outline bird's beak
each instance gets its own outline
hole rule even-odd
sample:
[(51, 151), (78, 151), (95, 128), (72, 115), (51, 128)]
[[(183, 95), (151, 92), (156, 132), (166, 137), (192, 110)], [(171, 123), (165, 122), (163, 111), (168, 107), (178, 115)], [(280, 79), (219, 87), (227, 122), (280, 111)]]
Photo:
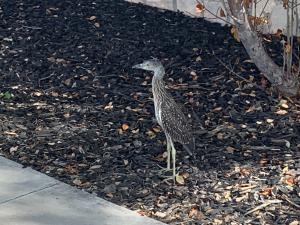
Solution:
[(132, 67), (134, 69), (141, 69), (142, 68), (142, 64), (137, 64)]

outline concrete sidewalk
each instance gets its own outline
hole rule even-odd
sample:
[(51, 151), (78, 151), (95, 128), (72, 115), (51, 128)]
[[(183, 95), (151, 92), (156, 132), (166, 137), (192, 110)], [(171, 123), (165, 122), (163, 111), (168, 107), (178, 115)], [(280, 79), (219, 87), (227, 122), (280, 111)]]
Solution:
[(3, 225), (164, 225), (162, 223), (146, 217), (143, 217), (134, 212), (122, 207), (118, 206), (107, 201), (63, 183), (29, 168), (24, 169), (21, 165), (6, 159), (0, 156), (0, 224)]

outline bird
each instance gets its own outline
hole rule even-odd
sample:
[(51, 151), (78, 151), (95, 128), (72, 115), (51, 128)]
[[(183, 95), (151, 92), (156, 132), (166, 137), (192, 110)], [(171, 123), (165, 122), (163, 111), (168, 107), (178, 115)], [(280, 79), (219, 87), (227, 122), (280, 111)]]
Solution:
[(173, 174), (171, 178), (173, 179), (174, 183), (176, 183), (176, 176), (179, 174), (176, 174), (176, 150), (174, 146), (174, 142), (180, 142), (186, 151), (187, 150), (188, 154), (192, 156), (195, 149), (195, 139), (192, 133), (192, 127), (188, 122), (187, 118), (183, 112), (181, 105), (177, 104), (170, 93), (167, 92), (164, 81), (165, 71), (164, 67), (160, 61), (154, 57), (153, 59), (145, 60), (141, 63), (135, 65), (131, 68), (136, 69), (140, 69), (153, 72), (152, 83), (152, 89), (154, 106), (155, 112), (155, 116), (158, 123), (161, 127), (165, 134), (167, 142), (167, 166), (166, 170), (171, 170), (171, 155), (172, 157), (172, 168)]

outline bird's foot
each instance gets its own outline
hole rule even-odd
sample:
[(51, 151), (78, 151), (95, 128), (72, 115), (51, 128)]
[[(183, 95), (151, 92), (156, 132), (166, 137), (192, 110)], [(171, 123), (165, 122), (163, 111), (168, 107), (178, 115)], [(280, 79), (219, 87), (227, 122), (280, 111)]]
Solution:
[(155, 171), (160, 175), (172, 172), (172, 169), (167, 167), (167, 168), (159, 166), (160, 165), (156, 165), (160, 168), (156, 170)]
[(161, 181), (169, 184), (170, 184), (169, 180), (170, 182), (172, 180), (174, 185), (176, 185), (177, 177), (178, 175), (179, 177), (179, 173), (175, 174), (174, 176), (174, 174), (167, 176), (162, 176), (160, 177), (165, 178)]

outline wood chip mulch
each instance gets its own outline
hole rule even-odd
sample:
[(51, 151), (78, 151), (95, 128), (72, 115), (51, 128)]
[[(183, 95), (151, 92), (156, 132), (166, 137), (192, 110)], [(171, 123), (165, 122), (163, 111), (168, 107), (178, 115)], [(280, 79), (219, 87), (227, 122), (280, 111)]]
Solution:
[[(118, 0), (45, 0), (17, 1), (3, 0), (1, 4), (0, 21), (0, 105), (0, 153), (4, 156), (111, 201), (170, 224), (286, 224), (295, 225), (300, 223), (300, 104), (295, 100), (283, 99), (273, 94), (269, 85), (249, 59), (242, 46), (231, 37), (230, 28), (207, 22), (200, 18), (191, 18), (182, 14)], [(176, 100), (184, 105), (192, 120), (197, 144), (195, 159), (191, 158), (178, 146), (178, 169), (183, 178), (182, 184), (173, 185), (163, 180), (156, 171), (166, 166), (165, 157), (166, 146), (164, 134), (155, 121), (151, 90), (151, 74), (131, 69), (132, 65), (152, 57), (161, 59), (167, 70), (166, 85)], [(273, 44), (267, 48), (278, 47), (270, 51), (275, 60), (282, 62), (280, 45)]]

